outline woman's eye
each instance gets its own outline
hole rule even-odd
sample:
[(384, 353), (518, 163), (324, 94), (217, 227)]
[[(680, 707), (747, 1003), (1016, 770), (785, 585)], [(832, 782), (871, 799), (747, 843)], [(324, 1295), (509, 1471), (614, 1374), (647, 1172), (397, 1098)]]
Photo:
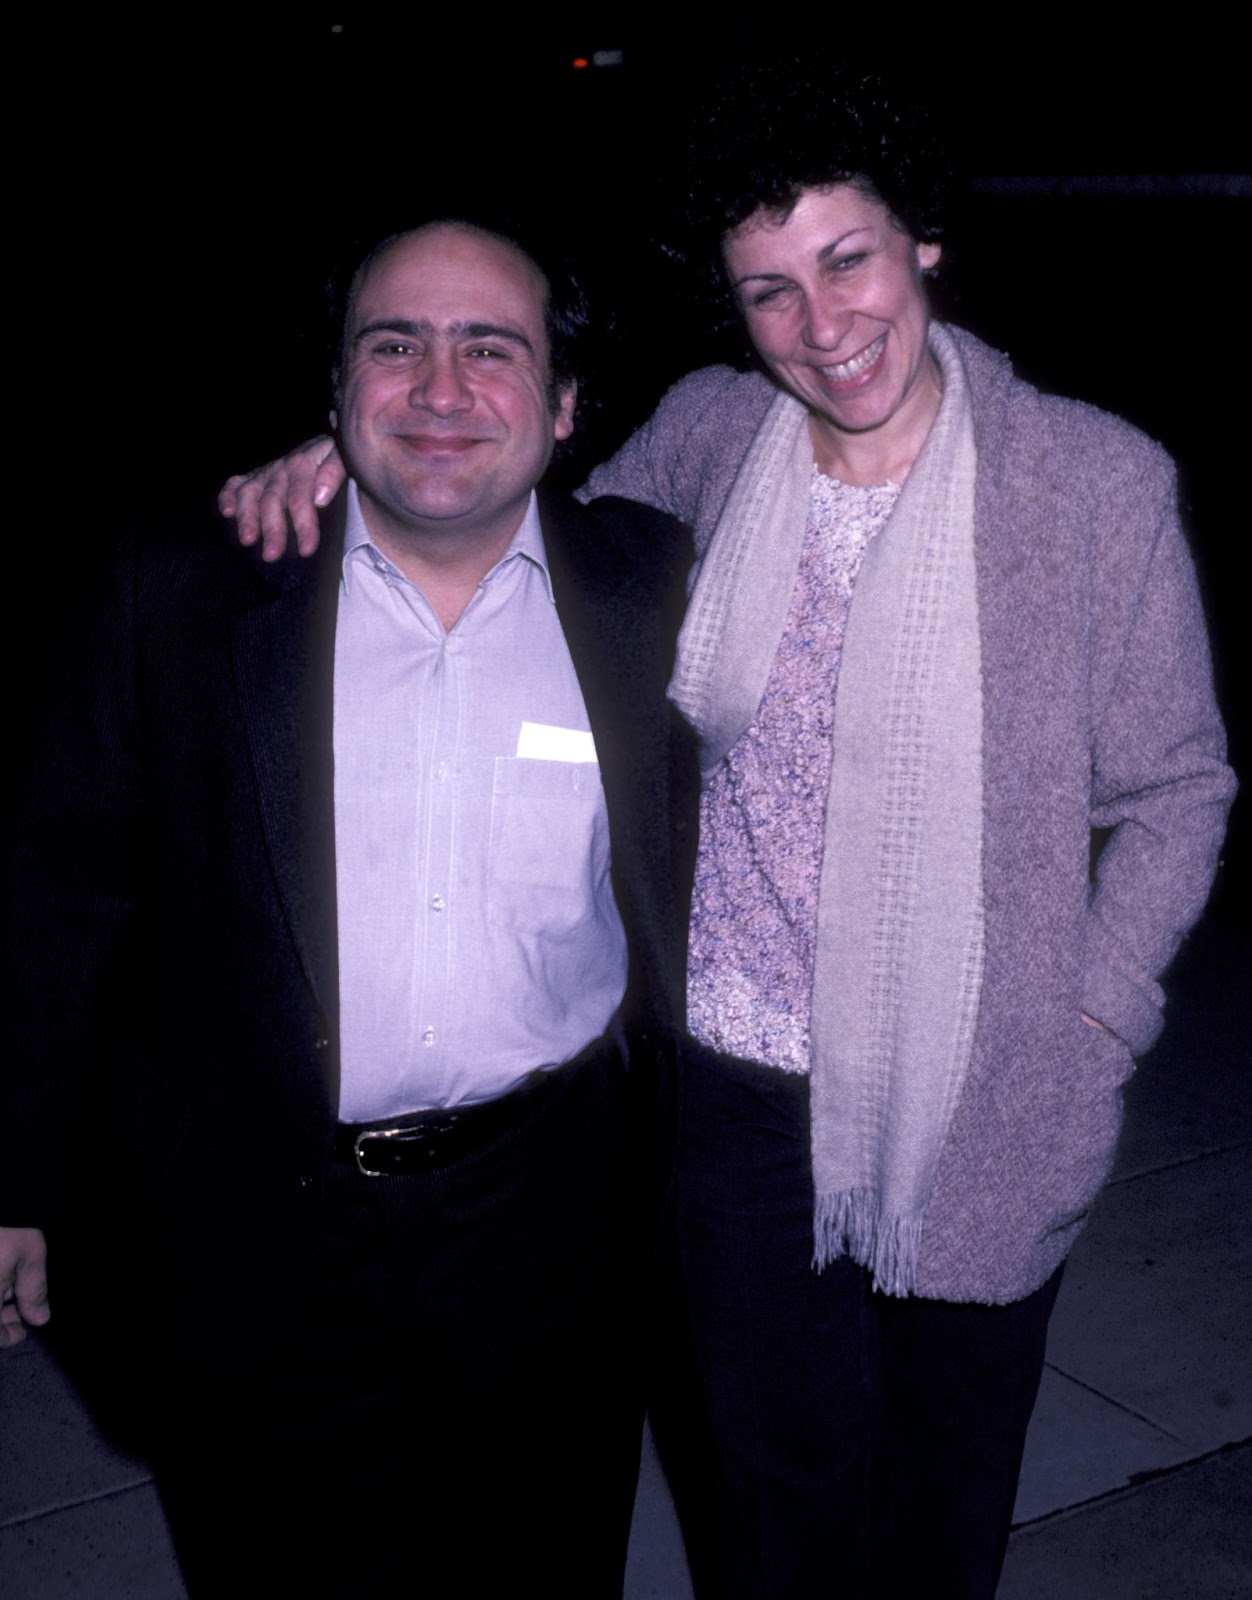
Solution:
[(778, 285), (760, 291), (751, 296), (750, 303), (753, 308), (763, 308), (779, 305), (787, 293), (787, 285)]
[(831, 271), (844, 272), (854, 269), (863, 263), (866, 258), (864, 252), (860, 252), (836, 258), (830, 262)]

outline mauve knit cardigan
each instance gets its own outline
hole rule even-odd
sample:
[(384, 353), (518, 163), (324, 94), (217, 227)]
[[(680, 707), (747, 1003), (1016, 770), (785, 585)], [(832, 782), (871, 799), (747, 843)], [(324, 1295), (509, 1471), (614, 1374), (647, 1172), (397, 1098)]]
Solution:
[[(1070, 1248), (1110, 1167), (1121, 1118), (1121, 1086), (1161, 1028), (1160, 974), (1202, 908), (1215, 870), (1234, 784), (1213, 694), (1203, 615), (1179, 519), (1173, 465), (1161, 449), (1122, 421), (1085, 405), (1042, 395), (1016, 378), (1006, 358), (952, 327), (969, 382), (978, 455), (975, 543), (983, 676), (985, 974), (971, 1062), (922, 1228), (917, 1291), (926, 1298), (1000, 1303), (1023, 1298), (1046, 1280)], [(708, 545), (742, 459), (775, 391), (763, 376), (716, 366), (690, 375), (667, 393), (654, 416), (589, 481), (582, 495), (620, 494), (667, 510), (693, 526), (698, 550)], [(1112, 830), (1089, 882), (1091, 828)], [(1109, 1034), (1082, 1022), (1083, 1010), (1104, 1022)]]

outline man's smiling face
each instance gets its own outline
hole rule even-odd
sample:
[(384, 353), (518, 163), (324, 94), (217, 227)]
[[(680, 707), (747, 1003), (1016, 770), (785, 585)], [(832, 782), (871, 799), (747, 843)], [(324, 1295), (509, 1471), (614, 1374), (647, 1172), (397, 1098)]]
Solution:
[(520, 523), (532, 490), (547, 468), (555, 444), (573, 431), (574, 387), (552, 396), (545, 319), (547, 285), (537, 266), (504, 239), (453, 223), (441, 223), (401, 237), (369, 265), (355, 290), (345, 333), (339, 423), (340, 442), (359, 491), (364, 518), (374, 536), (468, 535), (478, 540), (507, 541)]

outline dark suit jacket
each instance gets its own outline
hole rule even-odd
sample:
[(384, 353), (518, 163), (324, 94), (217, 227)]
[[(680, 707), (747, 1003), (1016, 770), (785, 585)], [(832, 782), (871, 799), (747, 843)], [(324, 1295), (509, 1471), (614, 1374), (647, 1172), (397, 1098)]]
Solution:
[[(106, 596), (64, 651), (32, 778), (19, 805), (9, 978), (12, 1059), (0, 1085), (0, 1219), (49, 1231), (53, 1301), (59, 1313), (76, 1286), (143, 1264), (176, 1347), (199, 1347), (227, 1295), (246, 1305), (259, 1328), (300, 1276), (308, 1209), (315, 1200), (337, 1097), (337, 1001), (331, 704), (342, 507), (329, 514), (319, 555), (267, 566), (225, 545), (218, 528), (128, 541), (110, 572)], [(625, 501), (605, 499), (588, 508), (554, 497), (542, 509), (554, 594), (594, 731), (607, 798), (615, 889), (630, 945), (626, 1011), (638, 1075), (645, 1078), (681, 1019), (685, 929), (694, 838), (695, 762), (687, 731), (664, 699), (684, 597), (688, 542), (678, 523)]]

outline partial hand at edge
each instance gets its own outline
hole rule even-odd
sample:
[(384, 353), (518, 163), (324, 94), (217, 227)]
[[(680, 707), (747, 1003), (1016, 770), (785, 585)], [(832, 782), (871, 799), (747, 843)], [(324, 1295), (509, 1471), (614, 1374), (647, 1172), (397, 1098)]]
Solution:
[(41, 1326), (49, 1320), (45, 1237), (39, 1228), (0, 1227), (0, 1350), (16, 1345), (26, 1337), (27, 1326)]
[(297, 549), (302, 556), (312, 555), (318, 545), (320, 532), (316, 509), (327, 505), (346, 479), (346, 469), (331, 436), (321, 435), (304, 443), (288, 454), (247, 474), (231, 476), (219, 493), (218, 506), (223, 516), (236, 518), (238, 541), (248, 547), (260, 540), (263, 560), (275, 561), (285, 553), (288, 541), (288, 516), (295, 531)]

